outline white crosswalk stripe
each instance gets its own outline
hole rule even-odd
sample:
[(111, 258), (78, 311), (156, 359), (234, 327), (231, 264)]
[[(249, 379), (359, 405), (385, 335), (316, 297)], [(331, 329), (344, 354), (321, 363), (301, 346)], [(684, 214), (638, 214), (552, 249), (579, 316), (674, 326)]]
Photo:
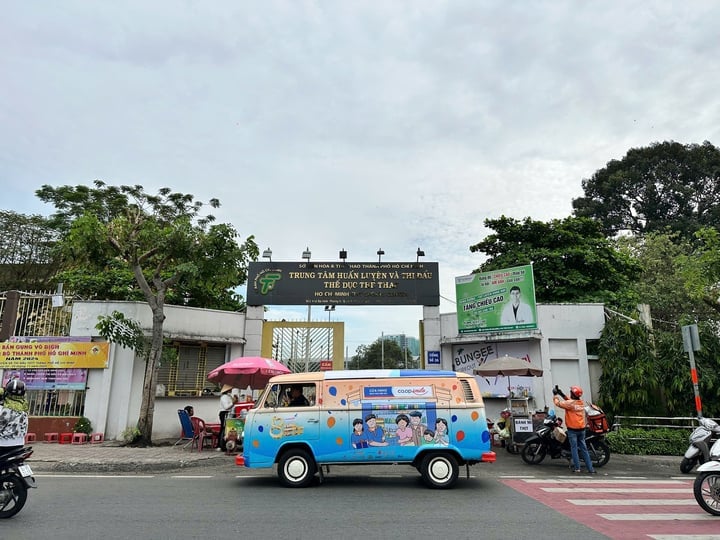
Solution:
[(676, 521), (680, 520), (684, 521), (711, 520), (716, 520), (716, 518), (708, 514), (701, 514), (693, 513), (689, 514), (681, 513), (669, 513), (647, 514), (604, 514), (600, 513), (599, 516), (609, 520), (620, 521)]
[(609, 487), (605, 488), (601, 487), (597, 488), (581, 487), (576, 488), (568, 487), (560, 487), (556, 488), (552, 487), (540, 488), (544, 491), (551, 493), (576, 493), (581, 490), (584, 493), (640, 493), (647, 494), (652, 493), (675, 494), (688, 494), (688, 488), (629, 488), (621, 487), (615, 488)]
[(575, 505), (582, 506), (636, 506), (640, 505), (649, 506), (680, 506), (689, 505), (694, 506), (698, 503), (691, 497), (686, 499), (626, 499), (622, 500), (606, 499), (567, 499), (567, 501)]

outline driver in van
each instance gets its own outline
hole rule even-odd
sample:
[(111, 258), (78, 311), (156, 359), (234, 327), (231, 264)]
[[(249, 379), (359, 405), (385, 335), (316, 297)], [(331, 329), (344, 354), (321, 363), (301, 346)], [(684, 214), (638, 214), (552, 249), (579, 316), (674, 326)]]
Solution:
[(288, 406), (309, 406), (309, 401), (304, 395), (302, 386), (298, 385), (293, 385), (290, 390), (290, 397), (289, 401)]

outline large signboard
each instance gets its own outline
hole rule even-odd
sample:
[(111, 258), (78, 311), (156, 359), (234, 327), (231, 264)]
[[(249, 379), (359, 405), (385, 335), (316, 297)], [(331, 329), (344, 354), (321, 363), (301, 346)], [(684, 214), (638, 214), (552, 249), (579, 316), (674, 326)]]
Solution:
[(440, 305), (438, 263), (415, 262), (348, 263), (342, 262), (250, 262), (248, 271), (247, 304), (252, 306), (263, 305), (306, 305), (310, 304), (375, 305), (420, 305), (433, 306)]
[(456, 286), (458, 329), (461, 334), (478, 332), (537, 329), (537, 322), (535, 296), (532, 265), (528, 265), (462, 276), (455, 278)]
[[(524, 359), (539, 367), (538, 360), (534, 362), (529, 352), (527, 341), (512, 341), (514, 342), (475, 343), (456, 345), (452, 347), (453, 370), (473, 375), (474, 370), (489, 361), (506, 355)], [(475, 375), (476, 379), (483, 397), (505, 398), (510, 396), (519, 397), (532, 397), (541, 392), (542, 379), (528, 376), (513, 376), (509, 377), (501, 376), (485, 377)], [(539, 392), (534, 389), (537, 383)]]
[(5, 384), (11, 375), (17, 374), (20, 379), (24, 381), (28, 390), (84, 390), (87, 379), (87, 369), (76, 369), (33, 369), (5, 370), (6, 375), (3, 376), (3, 384)]
[(17, 342), (5, 342), (0, 344), (0, 368), (33, 369), (42, 369), (101, 368), (107, 368), (109, 357), (109, 342), (33, 342), (29, 343)]

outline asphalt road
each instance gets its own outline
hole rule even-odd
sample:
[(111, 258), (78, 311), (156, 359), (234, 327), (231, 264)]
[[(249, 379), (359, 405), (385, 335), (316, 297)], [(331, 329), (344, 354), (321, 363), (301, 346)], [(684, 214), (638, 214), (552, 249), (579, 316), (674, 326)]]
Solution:
[(594, 540), (606, 537), (564, 517), (485, 474), (461, 479), (455, 489), (438, 491), (425, 488), (414, 469), (390, 467), (368, 469), (355, 467), (350, 472), (336, 471), (322, 485), (305, 489), (281, 488), (272, 473), (232, 475), (222, 474), (204, 475), (202, 470), (184, 471), (176, 474), (111, 476), (70, 474), (38, 475), (38, 488), (30, 493), (28, 504), (15, 518), (0, 523), (1, 537), (6, 540), (23, 540), (46, 537), (55, 540), (86, 538), (150, 538), (157, 539), (216, 538), (329, 539), (362, 537), (403, 539), (432, 538), (474, 539), (545, 538), (558, 535)]

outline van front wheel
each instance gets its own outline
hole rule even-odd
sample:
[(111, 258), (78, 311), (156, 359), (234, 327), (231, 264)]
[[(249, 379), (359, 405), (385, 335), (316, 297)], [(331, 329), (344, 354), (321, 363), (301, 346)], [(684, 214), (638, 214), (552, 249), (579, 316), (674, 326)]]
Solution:
[(307, 487), (313, 479), (316, 472), (316, 466), (315, 462), (309, 454), (304, 449), (292, 449), (284, 453), (278, 463), (278, 475), (283, 485), (287, 487)]
[(448, 453), (428, 453), (423, 459), (420, 468), (421, 475), (424, 481), (429, 487), (437, 489), (446, 489), (452, 487), (458, 478), (459, 468), (457, 461), (453, 455)]

